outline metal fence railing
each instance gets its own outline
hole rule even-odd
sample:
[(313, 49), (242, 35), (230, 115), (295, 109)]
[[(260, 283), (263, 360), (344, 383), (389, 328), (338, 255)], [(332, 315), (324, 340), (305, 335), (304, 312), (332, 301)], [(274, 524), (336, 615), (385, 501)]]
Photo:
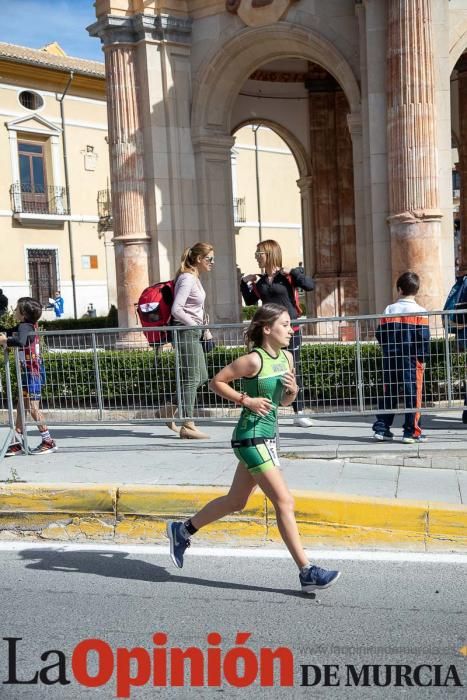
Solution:
[[(377, 338), (382, 316), (371, 316), (300, 319), (303, 337), (300, 354), (301, 370), (298, 377), (305, 412), (322, 415), (360, 415), (389, 412), (402, 413), (415, 408), (423, 412), (438, 411), (460, 407), (464, 404), (467, 354), (464, 330), (453, 326), (454, 315), (463, 322), (464, 316), (456, 312), (421, 313), (417, 318), (387, 317), (390, 333), (382, 345)], [(41, 405), (46, 421), (53, 424), (105, 422), (164, 421), (159, 412), (168, 403), (177, 403), (180, 418), (189, 415), (184, 408), (186, 383), (198, 368), (188, 366), (190, 356), (184, 345), (189, 327), (168, 327), (173, 342), (164, 346), (149, 346), (141, 328), (40, 332), (45, 379), (42, 389)], [(209, 325), (217, 345), (205, 357), (209, 377), (246, 351), (243, 339), (245, 324)], [(13, 395), (17, 395), (17, 388), (20, 366), (18, 356), (7, 352), (0, 374), (3, 389), (0, 395), (1, 423), (12, 426)], [(197, 390), (195, 412), (196, 420), (231, 419), (238, 415), (239, 408), (215, 395), (206, 383)], [(291, 414), (291, 408), (282, 409), (282, 416)], [(420, 334), (411, 332), (419, 321)], [(425, 338), (429, 329), (430, 339)]]
[(14, 426), (13, 397), (12, 390), (10, 366), (7, 349), (5, 349), (0, 352), (3, 357), (3, 363), (2, 372), (0, 375), (0, 395), (4, 401), (6, 408), (3, 412), (3, 416), (0, 425), (0, 459), (2, 459), (14, 435)]
[(21, 183), (17, 182), (10, 185), (10, 198), (12, 210), (16, 214), (25, 214), (70, 215), (68, 191), (66, 187), (58, 186), (34, 185), (30, 183)]

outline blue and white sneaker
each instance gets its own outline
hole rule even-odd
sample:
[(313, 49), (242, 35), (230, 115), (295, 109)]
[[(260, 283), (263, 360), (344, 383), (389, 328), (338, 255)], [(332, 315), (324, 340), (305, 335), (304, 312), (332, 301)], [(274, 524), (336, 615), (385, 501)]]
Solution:
[(181, 533), (182, 522), (178, 521), (168, 521), (166, 528), (167, 536), (170, 542), (170, 555), (173, 562), (179, 569), (183, 567), (184, 554), (187, 548), (191, 546), (191, 540), (184, 537)]
[(404, 434), (402, 440), (403, 443), (406, 444), (422, 443), (427, 441), (427, 437), (423, 434), (421, 434), (418, 436), (414, 436), (410, 434)]
[(383, 431), (375, 431), (374, 434), (374, 439), (378, 441), (392, 441), (394, 437), (394, 434), (388, 429), (387, 429)]
[(326, 570), (320, 567), (311, 564), (304, 572), (300, 571), (299, 576), (302, 592), (306, 593), (310, 593), (317, 589), (324, 589), (329, 587), (335, 583), (340, 576), (340, 572), (333, 570)]

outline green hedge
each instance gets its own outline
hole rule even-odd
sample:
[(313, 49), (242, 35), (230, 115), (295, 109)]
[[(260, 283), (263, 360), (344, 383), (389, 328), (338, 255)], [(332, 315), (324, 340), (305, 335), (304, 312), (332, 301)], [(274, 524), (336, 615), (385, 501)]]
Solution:
[[(175, 368), (174, 353), (134, 350), (106, 350), (98, 352), (103, 406), (107, 408), (125, 408), (157, 405), (175, 392)], [(358, 384), (356, 346), (352, 344), (316, 344), (304, 344), (301, 351), (305, 400), (311, 407), (341, 409), (358, 406)], [(44, 347), (44, 358), (47, 380), (43, 390), (44, 406), (67, 408), (88, 408), (97, 406), (97, 390), (95, 376), (94, 356), (92, 352), (50, 352)], [(361, 346), (362, 370), (362, 394), (365, 407), (369, 410), (376, 406), (377, 397), (382, 395), (382, 358), (378, 344), (365, 343)], [(431, 357), (426, 367), (423, 398), (424, 404), (447, 400), (447, 373), (443, 358), (444, 342), (434, 339), (431, 343)], [(220, 346), (207, 355), (209, 377), (245, 352), (244, 347), (228, 348)], [(454, 398), (461, 398), (466, 368), (466, 354), (452, 352), (451, 383)], [(205, 389), (201, 403), (208, 405), (219, 400)], [(12, 382), (16, 383), (13, 356), (10, 352)], [(2, 364), (0, 375), (4, 381), (4, 368)], [(5, 405), (5, 394), (2, 398)]]
[[(259, 307), (256, 305), (251, 305), (247, 306), (242, 306), (242, 320), (251, 320), (255, 312)], [(306, 307), (304, 303), (300, 302), (300, 306), (302, 315), (306, 317)]]
[(40, 320), (38, 324), (41, 330), (46, 331), (71, 330), (81, 330), (107, 328), (118, 328), (118, 313), (116, 307), (112, 305), (107, 316), (98, 316), (94, 317), (84, 316), (78, 319), (70, 318), (63, 318), (52, 320)]

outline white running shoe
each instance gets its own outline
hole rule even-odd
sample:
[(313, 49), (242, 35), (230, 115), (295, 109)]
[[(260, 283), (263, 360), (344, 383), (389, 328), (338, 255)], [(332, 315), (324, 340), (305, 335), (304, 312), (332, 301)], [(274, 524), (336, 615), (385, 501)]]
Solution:
[(314, 426), (310, 418), (303, 414), (296, 414), (293, 421), (293, 425), (299, 427), (306, 428)]

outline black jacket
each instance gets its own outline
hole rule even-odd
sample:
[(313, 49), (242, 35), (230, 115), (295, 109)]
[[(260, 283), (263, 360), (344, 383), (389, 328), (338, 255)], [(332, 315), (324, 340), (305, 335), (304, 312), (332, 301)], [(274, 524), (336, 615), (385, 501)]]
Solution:
[(2, 292), (0, 295), (0, 316), (1, 316), (7, 312), (8, 308), (8, 299)]
[(255, 284), (244, 282), (242, 278), (240, 289), (244, 300), (247, 305), (254, 305), (258, 303), (258, 299), (261, 299), (262, 303), (274, 303), (284, 307), (288, 312), (292, 320), (296, 319), (299, 315), (294, 302), (294, 292), (295, 288), (300, 288), (306, 291), (312, 291), (314, 287), (313, 279), (305, 275), (303, 268), (295, 268), (290, 271), (290, 276), (280, 271), (276, 273), (271, 283), (270, 283), (266, 274), (260, 275)]

